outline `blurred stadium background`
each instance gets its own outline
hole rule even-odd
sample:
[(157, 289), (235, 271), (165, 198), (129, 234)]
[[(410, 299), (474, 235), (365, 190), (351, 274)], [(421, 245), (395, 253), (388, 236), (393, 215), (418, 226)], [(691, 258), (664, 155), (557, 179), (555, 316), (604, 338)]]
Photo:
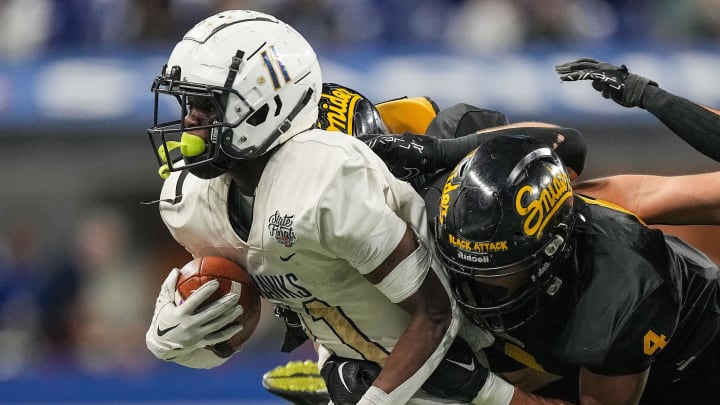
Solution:
[[(156, 205), (141, 204), (156, 199), (161, 183), (145, 131), (152, 122), (151, 84), (178, 38), (197, 21), (222, 9), (247, 8), (272, 13), (296, 27), (317, 49), (325, 79), (354, 87), (376, 102), (401, 96), (430, 95), (442, 108), (461, 101), (506, 112), (512, 121), (541, 120), (581, 129), (588, 139), (589, 157), (584, 178), (625, 172), (667, 174), (718, 170), (718, 164), (693, 151), (645, 111), (625, 109), (602, 99), (586, 84), (561, 84), (553, 71), (554, 64), (585, 56), (628, 65), (635, 72), (657, 80), (666, 89), (706, 105), (720, 107), (718, 68), (720, 64), (720, 0), (545, 0), (214, 0), (0, 0), (0, 311), (0, 403), (203, 403), (280, 404), (260, 387), (262, 373), (289, 360), (313, 357), (308, 346), (290, 355), (279, 353), (284, 328), (266, 306), (263, 322), (246, 349), (221, 368), (210, 371), (190, 370), (155, 360), (144, 347), (144, 335), (159, 285), (170, 267), (183, 265), (190, 257), (170, 237), (159, 219)], [(705, 240), (717, 245), (717, 233), (709, 228)]]

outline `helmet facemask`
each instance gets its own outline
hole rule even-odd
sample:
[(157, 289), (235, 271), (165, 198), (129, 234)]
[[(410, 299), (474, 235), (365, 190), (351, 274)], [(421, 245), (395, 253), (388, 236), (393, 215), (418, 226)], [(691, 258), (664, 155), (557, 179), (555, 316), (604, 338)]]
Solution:
[[(229, 85), (223, 87), (181, 80), (182, 70), (180, 66), (174, 66), (169, 70), (166, 64), (161, 74), (154, 81), (151, 89), (155, 95), (155, 102), (153, 127), (147, 131), (159, 164), (161, 177), (173, 171), (188, 169), (200, 178), (209, 178), (216, 177), (231, 168), (232, 160), (228, 153), (232, 138), (232, 130), (245, 120), (253, 122), (255, 111), (243, 97)], [(167, 121), (160, 119), (161, 109), (161, 96), (170, 96), (174, 98), (179, 108), (179, 119)], [(209, 122), (201, 122), (200, 125), (186, 126), (185, 118), (188, 114), (189, 108), (198, 108), (214, 118)], [(229, 102), (244, 105), (245, 115), (237, 118), (232, 122), (227, 122), (225, 112)], [(239, 66), (242, 62), (242, 52), (238, 52), (229, 68), (226, 83), (233, 83)], [(191, 133), (200, 131), (209, 133), (204, 139)], [(184, 159), (182, 164), (177, 164), (180, 158)]]
[[(454, 296), (469, 318), (479, 325), (495, 333), (506, 333), (523, 325), (533, 318), (555, 295), (562, 285), (562, 280), (557, 273), (558, 268), (567, 255), (570, 246), (563, 241), (563, 250), (555, 257), (546, 255), (543, 250), (519, 262), (501, 269), (488, 269), (489, 272), (497, 271), (501, 275), (489, 276), (476, 268), (470, 268), (466, 266), (453, 266), (444, 255), (440, 252), (444, 264), (450, 275), (452, 291)], [(499, 286), (491, 282), (490, 280), (502, 280)], [(505, 281), (512, 278), (519, 280), (514, 282)], [(560, 242), (560, 237), (553, 244)], [(508, 284), (513, 287), (508, 289)]]
[(448, 177), (441, 199), (440, 216), (436, 220), (437, 249), (440, 260), (450, 275), (453, 294), (469, 318), (479, 325), (497, 333), (506, 333), (527, 322), (557, 293), (562, 283), (557, 270), (568, 255), (571, 245), (567, 241), (573, 224), (572, 192), (565, 168), (549, 147), (528, 137), (500, 137), (488, 141), (465, 158)]

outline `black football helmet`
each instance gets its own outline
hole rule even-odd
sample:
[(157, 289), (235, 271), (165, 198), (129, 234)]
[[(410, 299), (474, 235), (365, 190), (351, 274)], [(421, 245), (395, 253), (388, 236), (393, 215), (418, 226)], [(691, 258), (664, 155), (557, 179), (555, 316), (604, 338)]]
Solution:
[(350, 88), (334, 83), (323, 83), (318, 109), (317, 127), (329, 131), (337, 131), (351, 136), (388, 134), (389, 131), (378, 110), (373, 103), (360, 93)]
[(450, 276), (453, 293), (466, 315), (479, 325), (497, 333), (504, 333), (525, 323), (557, 292), (562, 283), (557, 274), (558, 265), (568, 254), (571, 248), (568, 238), (574, 221), (572, 190), (568, 173), (556, 153), (545, 143), (526, 136), (501, 136), (487, 141), (465, 157), (449, 175), (443, 189), (436, 225), (436, 245), (440, 259)]

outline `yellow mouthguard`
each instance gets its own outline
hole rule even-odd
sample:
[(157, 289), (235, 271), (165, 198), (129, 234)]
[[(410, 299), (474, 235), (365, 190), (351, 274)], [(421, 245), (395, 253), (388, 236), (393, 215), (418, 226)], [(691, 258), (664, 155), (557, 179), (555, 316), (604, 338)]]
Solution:
[(158, 174), (163, 180), (168, 178), (170, 176), (170, 172), (169, 167), (167, 164), (163, 164), (158, 170)]
[(167, 162), (167, 157), (165, 151), (165, 145), (167, 148), (168, 152), (179, 148), (183, 156), (188, 157), (195, 157), (205, 152), (205, 143), (204, 139), (196, 135), (184, 132), (181, 137), (180, 142), (174, 141), (167, 141), (165, 144), (158, 147), (158, 153), (163, 162)]
[(205, 152), (206, 147), (204, 139), (196, 135), (185, 132), (183, 131), (180, 142), (174, 141), (167, 141), (165, 144), (158, 147), (158, 154), (164, 163), (157, 172), (162, 179), (168, 178), (170, 174), (170, 170), (167, 162), (168, 160), (165, 149), (166, 144), (168, 152), (180, 148), (181, 154), (186, 157), (193, 157), (198, 156)]

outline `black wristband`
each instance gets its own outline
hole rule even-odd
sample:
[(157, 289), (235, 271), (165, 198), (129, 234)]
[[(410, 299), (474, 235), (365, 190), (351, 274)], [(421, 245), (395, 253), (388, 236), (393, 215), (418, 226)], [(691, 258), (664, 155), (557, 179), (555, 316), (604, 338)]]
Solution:
[(627, 77), (625, 83), (625, 88), (622, 94), (621, 104), (628, 107), (633, 107), (637, 106), (642, 107), (642, 101), (644, 93), (649, 87), (657, 86), (656, 83), (642, 76), (630, 73)]

